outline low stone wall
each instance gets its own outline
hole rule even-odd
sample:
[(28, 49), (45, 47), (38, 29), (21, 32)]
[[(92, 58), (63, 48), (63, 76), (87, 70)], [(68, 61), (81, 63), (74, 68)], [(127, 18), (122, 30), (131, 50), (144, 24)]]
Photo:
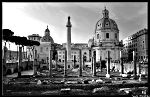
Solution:
[[(4, 70), (3, 68), (3, 75), (7, 75), (8, 71), (10, 75), (11, 74), (12, 74), (18, 71), (18, 62), (14, 63), (6, 63), (6, 67), (5, 65), (6, 69)], [(21, 71), (28, 70), (32, 69), (33, 63), (33, 61), (26, 61), (22, 62), (22, 63), (20, 67)]]

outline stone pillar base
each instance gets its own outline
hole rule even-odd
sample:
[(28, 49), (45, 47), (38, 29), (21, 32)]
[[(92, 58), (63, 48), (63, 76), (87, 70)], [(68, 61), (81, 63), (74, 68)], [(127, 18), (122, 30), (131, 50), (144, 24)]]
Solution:
[(68, 60), (67, 63), (67, 69), (72, 69), (73, 67), (73, 62), (70, 60)]
[(139, 74), (139, 81), (141, 81), (141, 74)]
[(68, 76), (66, 75), (62, 76), (65, 78)]
[(123, 77), (127, 77), (127, 74), (119, 74)]
[(106, 78), (110, 78), (110, 74), (106, 74)]

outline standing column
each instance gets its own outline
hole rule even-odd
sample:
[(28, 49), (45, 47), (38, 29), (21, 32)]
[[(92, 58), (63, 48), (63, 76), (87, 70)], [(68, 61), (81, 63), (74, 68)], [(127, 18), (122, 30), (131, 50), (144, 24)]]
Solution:
[[(83, 64), (82, 65), (83, 71), (85, 67), (84, 56), (83, 54), (82, 60)], [(81, 56), (82, 56), (82, 55), (81, 54)]]
[(135, 52), (134, 50), (133, 53), (133, 58), (134, 70), (134, 76), (136, 79), (137, 70), (136, 65)]
[(75, 68), (76, 63), (75, 65), (76, 61), (75, 54), (74, 56), (73, 59), (74, 57), (73, 61), (74, 65), (73, 63), (73, 68)]
[[(5, 43), (3, 56), (3, 64), (4, 66), (3, 67), (5, 66), (6, 68), (6, 54), (7, 50), (6, 43)], [(3, 70), (3, 75), (5, 75), (6, 71)], [(3, 68), (3, 69), (4, 69), (5, 68)]]
[(18, 69), (18, 77), (22, 76), (21, 75), (21, 72), (20, 67), (22, 63), (22, 48), (23, 47), (19, 46), (19, 56)]
[(110, 51), (108, 51), (108, 55), (107, 62), (107, 72), (106, 77), (109, 78), (110, 78)]
[(37, 74), (35, 72), (35, 47), (33, 45), (33, 75)]
[(102, 73), (102, 71), (101, 60), (101, 54), (100, 57), (100, 61), (99, 65), (100, 63), (100, 69)]
[(141, 64), (139, 62), (139, 81), (141, 81)]
[(124, 74), (124, 70), (123, 61), (122, 55), (122, 51), (120, 51), (120, 57), (121, 69), (121, 74)]
[(34, 74), (36, 74), (36, 71), (37, 67), (36, 69), (37, 65), (37, 50), (35, 48), (34, 53), (34, 64), (33, 64), (34, 66), (33, 70), (34, 68)]
[(96, 51), (94, 51), (93, 58), (93, 76), (96, 76)]
[(91, 70), (93, 73), (93, 57), (91, 57)]
[(70, 17), (69, 15), (68, 19), (66, 27), (67, 27), (67, 48), (66, 46), (67, 54), (67, 65), (70, 65), (71, 69), (72, 68), (71, 64), (72, 66), (71, 55), (71, 28), (72, 26), (70, 21)]
[(34, 47), (33, 54), (33, 60), (34, 58), (33, 63), (33, 75), (37, 74), (36, 73), (36, 65), (37, 61), (36, 63), (37, 59), (37, 51)]
[(139, 62), (139, 76), (141, 73), (141, 64)]
[(16, 60), (18, 61), (19, 57), (18, 59), (18, 54), (19, 50), (18, 49), (18, 45), (17, 47), (17, 56)]
[(80, 60), (79, 67), (79, 76), (82, 76), (82, 54), (80, 49), (79, 51), (79, 56)]
[(49, 77), (52, 77), (52, 50), (49, 50)]
[(64, 77), (68, 76), (67, 75), (67, 51), (65, 49), (64, 53), (65, 51), (65, 55), (64, 66)]
[(26, 47), (26, 60), (27, 58), (27, 45)]

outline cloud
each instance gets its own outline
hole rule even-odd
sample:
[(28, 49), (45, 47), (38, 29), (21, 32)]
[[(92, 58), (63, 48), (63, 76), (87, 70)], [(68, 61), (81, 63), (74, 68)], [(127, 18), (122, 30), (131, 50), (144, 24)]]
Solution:
[[(102, 18), (102, 9), (103, 11), (105, 5), (109, 11), (109, 15), (111, 19), (115, 20), (118, 25), (120, 32), (120, 34), (121, 38), (125, 38), (130, 33), (141, 28), (142, 28), (147, 25), (147, 3), (129, 3), (123, 2), (125, 3), (117, 2), (99, 2), (93, 3), (89, 2), (85, 3), (81, 2), (82, 3), (71, 2), (67, 3), (69, 2), (62, 3), (64, 2), (58, 3), (53, 3), (45, 2), (43, 3), (16, 3), (16, 6), (12, 3), (9, 4), (9, 7), (6, 6), (6, 3), (3, 9), (5, 9), (3, 17), (3, 27), (10, 27), (14, 29), (14, 27), (18, 34), (20, 32), (16, 26), (16, 24), (19, 28), (20, 29), (25, 29), (29, 32), (22, 35), (26, 35), (31, 33), (35, 33), (39, 34), (43, 36), (44, 34), (44, 30), (46, 29), (46, 25), (49, 25), (49, 28), (51, 32), (51, 35), (56, 43), (66, 42), (66, 36), (67, 30), (66, 25), (68, 16), (71, 16), (72, 30), (72, 41), (75, 42), (87, 42), (88, 39), (92, 37), (94, 30), (95, 32), (95, 26), (97, 21)], [(22, 26), (25, 25), (27, 26)]]

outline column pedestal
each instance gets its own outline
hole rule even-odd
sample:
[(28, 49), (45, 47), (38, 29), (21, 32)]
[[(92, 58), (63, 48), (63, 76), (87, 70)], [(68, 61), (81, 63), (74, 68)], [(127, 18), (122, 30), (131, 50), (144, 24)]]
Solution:
[(141, 74), (139, 74), (139, 81), (141, 81)]
[(72, 69), (73, 68), (73, 64), (72, 60), (67, 60), (67, 69)]
[(110, 78), (110, 58), (111, 60), (110, 56), (110, 52), (108, 50), (108, 54), (107, 63), (107, 71), (106, 78)]
[(110, 78), (110, 74), (106, 74), (106, 78)]

